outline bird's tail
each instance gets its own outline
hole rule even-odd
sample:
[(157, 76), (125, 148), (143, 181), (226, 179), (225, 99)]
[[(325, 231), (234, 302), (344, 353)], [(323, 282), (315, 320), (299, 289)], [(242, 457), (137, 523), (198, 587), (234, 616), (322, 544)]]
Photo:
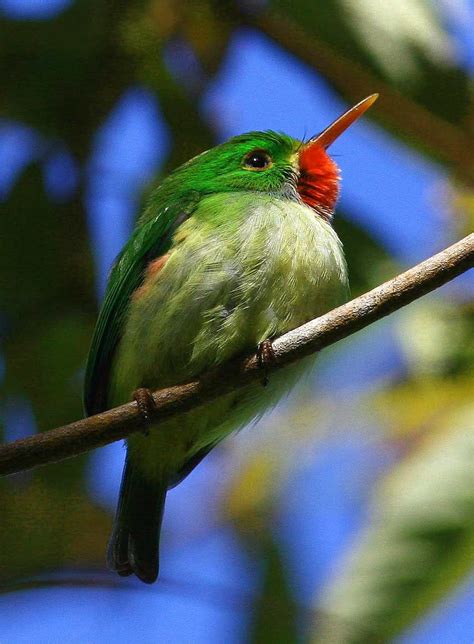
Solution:
[(167, 488), (166, 484), (146, 479), (127, 457), (124, 468), (115, 520), (107, 552), (107, 563), (110, 568), (122, 576), (134, 574), (145, 583), (153, 583), (158, 576), (159, 562), (159, 542), (161, 525)]

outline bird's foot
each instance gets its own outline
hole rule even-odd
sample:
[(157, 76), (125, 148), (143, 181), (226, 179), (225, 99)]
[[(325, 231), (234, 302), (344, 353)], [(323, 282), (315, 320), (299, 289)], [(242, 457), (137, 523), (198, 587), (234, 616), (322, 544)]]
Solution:
[(259, 368), (262, 369), (263, 375), (262, 383), (264, 387), (268, 385), (269, 381), (268, 372), (268, 368), (275, 360), (275, 354), (273, 348), (272, 343), (270, 339), (266, 339), (259, 344), (257, 348), (257, 359)]
[(149, 431), (146, 427), (155, 408), (155, 404), (152, 393), (149, 388), (137, 388), (133, 393), (133, 397), (137, 404), (137, 406), (141, 416), (143, 424), (145, 425), (144, 433), (147, 437), (149, 435)]

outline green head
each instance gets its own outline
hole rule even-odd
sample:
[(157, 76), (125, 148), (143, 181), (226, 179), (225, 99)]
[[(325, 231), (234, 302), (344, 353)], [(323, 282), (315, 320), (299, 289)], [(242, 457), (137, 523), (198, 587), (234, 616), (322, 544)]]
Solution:
[(344, 114), (319, 135), (306, 142), (299, 141), (284, 134), (271, 131), (242, 134), (195, 157), (177, 169), (161, 184), (152, 200), (174, 198), (178, 195), (191, 190), (204, 194), (245, 191), (263, 192), (288, 198), (301, 200), (326, 219), (330, 219), (337, 200), (339, 189), (339, 170), (325, 149), (373, 103), (378, 95), (372, 95)]
[(277, 192), (282, 190), (283, 186), (295, 179), (298, 146), (302, 145), (296, 140), (283, 134), (269, 131), (265, 132), (251, 132), (237, 136), (197, 156), (176, 170), (170, 178), (178, 178), (191, 181), (194, 189), (204, 193), (241, 190), (252, 191)]

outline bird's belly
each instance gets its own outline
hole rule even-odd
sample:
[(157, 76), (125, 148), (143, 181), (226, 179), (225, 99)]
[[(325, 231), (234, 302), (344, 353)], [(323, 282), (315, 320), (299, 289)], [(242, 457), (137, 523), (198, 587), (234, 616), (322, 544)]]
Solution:
[[(182, 240), (171, 253), (166, 266), (140, 298), (133, 302), (114, 370), (113, 404), (130, 399), (130, 393), (140, 385), (155, 388), (185, 381), (238, 354), (253, 348), (264, 339), (274, 337), (327, 311), (343, 301), (347, 290), (345, 266), (339, 241), (330, 226), (315, 216), (309, 208), (296, 202), (253, 199), (249, 204), (246, 217), (232, 233), (227, 228), (216, 226), (206, 236), (194, 221), (182, 233)], [(163, 450), (173, 454), (174, 467), (198, 450), (258, 416), (287, 390), (312, 360), (307, 360), (272, 376), (268, 388), (255, 385), (168, 422), (170, 426), (153, 440), (155, 457), (150, 456), (150, 443), (143, 449), (141, 438), (135, 439), (137, 458), (143, 460), (143, 452), (148, 454), (144, 467), (152, 469), (163, 462)]]

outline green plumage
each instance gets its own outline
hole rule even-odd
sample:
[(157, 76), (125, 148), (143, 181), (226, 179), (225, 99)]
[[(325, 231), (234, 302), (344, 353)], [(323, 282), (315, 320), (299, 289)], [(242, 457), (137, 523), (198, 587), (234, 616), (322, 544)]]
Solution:
[[(329, 222), (302, 201), (297, 191), (299, 142), (276, 133), (251, 133), (236, 138), (193, 159), (170, 175), (154, 193), (132, 236), (114, 266), (92, 344), (87, 370), (85, 400), (88, 414), (126, 402), (138, 387), (156, 388), (184, 382), (244, 351), (256, 348), (259, 343), (295, 327), (344, 302), (347, 294), (346, 268), (340, 243)], [(166, 488), (180, 481), (218, 441), (260, 415), (286, 391), (313, 360), (306, 360), (272, 376), (269, 387), (254, 385), (170, 421), (157, 432), (137, 433), (128, 440), (128, 454), (117, 517), (109, 552), (109, 564), (121, 574), (134, 573), (146, 582), (156, 579), (158, 536)], [(267, 168), (248, 168), (245, 160), (248, 153), (264, 150), (272, 162)]]

